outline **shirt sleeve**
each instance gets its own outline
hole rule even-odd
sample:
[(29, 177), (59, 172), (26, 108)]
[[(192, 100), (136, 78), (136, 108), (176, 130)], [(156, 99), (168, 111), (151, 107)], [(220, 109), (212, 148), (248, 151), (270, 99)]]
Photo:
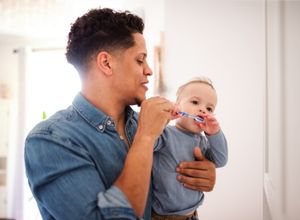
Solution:
[(165, 140), (166, 136), (165, 132), (166, 134), (165, 130), (157, 139), (155, 142), (153, 151), (156, 152), (157, 152), (165, 146)]
[(98, 195), (98, 207), (100, 207), (104, 216), (109, 219), (136, 219), (134, 212), (129, 202), (126, 197), (123, 193), (118, 187), (114, 186), (113, 185), (110, 189), (105, 192), (100, 192)]
[(217, 134), (213, 135), (207, 136), (206, 137), (208, 141), (208, 147), (205, 154), (206, 154), (206, 157), (215, 163), (216, 167), (222, 167), (226, 165), (228, 160), (228, 150), (227, 141), (222, 131), (220, 130)]
[(72, 144), (67, 140), (57, 137), (50, 136), (45, 133), (41, 133), (28, 136), (25, 145), (25, 160), (26, 172), (30, 187), (37, 202), (42, 214), (44, 209), (54, 219), (87, 219), (91, 220), (106, 219), (137, 219), (133, 209), (123, 192), (115, 186), (106, 186), (105, 182), (105, 178), (101, 178), (97, 169), (89, 153), (82, 148)]

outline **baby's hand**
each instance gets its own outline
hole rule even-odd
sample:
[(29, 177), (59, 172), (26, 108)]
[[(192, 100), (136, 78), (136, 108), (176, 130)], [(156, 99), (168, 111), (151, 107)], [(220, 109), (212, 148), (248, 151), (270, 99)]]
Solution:
[(201, 114), (203, 115), (199, 115), (204, 119), (204, 122), (200, 123), (198, 123), (198, 126), (208, 135), (213, 135), (219, 132), (220, 131), (220, 127), (218, 122), (214, 116), (215, 115), (209, 114)]

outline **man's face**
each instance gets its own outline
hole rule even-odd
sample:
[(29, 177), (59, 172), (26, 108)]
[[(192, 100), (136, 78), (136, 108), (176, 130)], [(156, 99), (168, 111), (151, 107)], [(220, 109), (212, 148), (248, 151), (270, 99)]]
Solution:
[(114, 57), (116, 61), (113, 67), (114, 81), (113, 85), (117, 93), (120, 100), (126, 105), (131, 105), (136, 104), (140, 105), (145, 98), (145, 94), (148, 89), (146, 85), (148, 82), (148, 76), (152, 75), (152, 70), (150, 69), (146, 60), (147, 55), (147, 51), (145, 41), (143, 35), (137, 33), (133, 34), (135, 45), (132, 47), (124, 51), (120, 54)]

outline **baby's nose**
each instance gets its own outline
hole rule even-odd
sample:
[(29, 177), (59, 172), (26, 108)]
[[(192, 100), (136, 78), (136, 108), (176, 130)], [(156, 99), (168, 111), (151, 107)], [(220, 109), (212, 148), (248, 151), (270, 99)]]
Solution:
[(201, 113), (205, 114), (207, 112), (205, 110), (201, 109), (199, 110), (200, 112)]

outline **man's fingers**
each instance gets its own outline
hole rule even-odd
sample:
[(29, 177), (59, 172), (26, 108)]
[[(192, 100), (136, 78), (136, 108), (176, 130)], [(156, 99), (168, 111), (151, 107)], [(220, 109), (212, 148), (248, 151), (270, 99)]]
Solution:
[(166, 112), (171, 113), (174, 111), (175, 107), (175, 103), (171, 102), (165, 98), (163, 97), (157, 96), (159, 97), (154, 97), (152, 98), (153, 102), (153, 105), (159, 106), (160, 109)]
[(215, 184), (216, 175), (215, 170), (215, 164), (208, 160), (203, 156), (200, 148), (196, 147), (194, 150), (194, 155), (196, 159), (196, 161), (185, 161), (180, 163), (176, 170), (180, 174), (177, 178), (184, 186), (191, 189), (205, 191), (207, 192), (212, 190)]
[(211, 184), (209, 179), (195, 178), (185, 176), (181, 176), (181, 175), (177, 177), (178, 181), (180, 181), (185, 187), (196, 190), (206, 191), (211, 191), (213, 187), (212, 188), (213, 184)]
[(183, 186), (192, 190), (207, 192), (211, 192), (213, 189), (211, 187), (207, 186), (195, 186), (187, 184), (183, 184)]
[(208, 171), (205, 169), (202, 170), (198, 169), (181, 169), (179, 168), (175, 170), (177, 171), (177, 172), (183, 175), (192, 177), (197, 178), (202, 178), (206, 179), (210, 177), (205, 177), (208, 176)]
[(206, 161), (185, 161), (180, 163), (178, 168), (181, 170), (184, 169), (191, 169), (202, 170), (215, 169), (215, 167), (214, 163), (213, 163), (208, 160), (204, 160)]
[(178, 177), (177, 175), (177, 179), (182, 183), (190, 185), (193, 185), (197, 187), (205, 186), (209, 186), (210, 183), (208, 179), (198, 178), (194, 178), (186, 176), (179, 175)]

